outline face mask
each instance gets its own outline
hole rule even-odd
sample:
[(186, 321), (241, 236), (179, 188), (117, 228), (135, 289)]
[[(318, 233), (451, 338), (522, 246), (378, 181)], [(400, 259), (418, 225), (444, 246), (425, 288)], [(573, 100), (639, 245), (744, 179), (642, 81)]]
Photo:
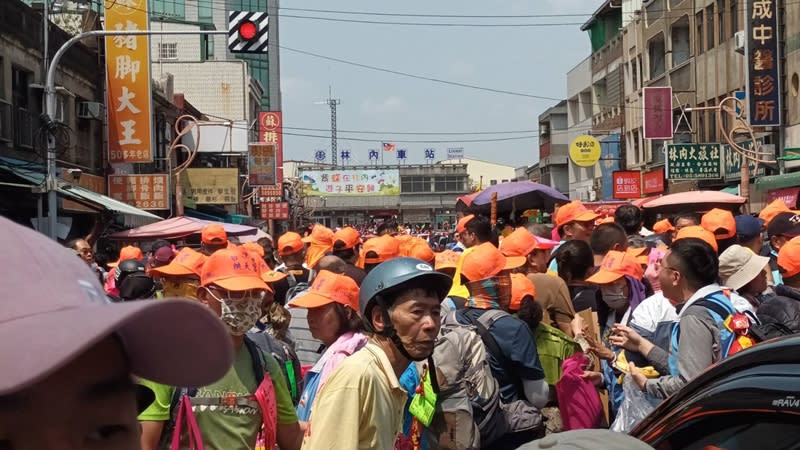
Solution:
[(601, 287), (602, 297), (603, 301), (612, 309), (617, 310), (624, 308), (628, 306), (628, 298), (624, 293), (624, 289), (620, 287)]
[(197, 294), (198, 286), (196, 283), (188, 282), (179, 282), (163, 280), (163, 291), (165, 297), (171, 297), (182, 298), (197, 299)]
[(250, 299), (238, 300), (223, 299), (221, 303), (222, 309), (221, 319), (228, 327), (231, 334), (235, 336), (242, 336), (254, 326), (262, 314), (261, 307), (261, 298), (248, 298)]

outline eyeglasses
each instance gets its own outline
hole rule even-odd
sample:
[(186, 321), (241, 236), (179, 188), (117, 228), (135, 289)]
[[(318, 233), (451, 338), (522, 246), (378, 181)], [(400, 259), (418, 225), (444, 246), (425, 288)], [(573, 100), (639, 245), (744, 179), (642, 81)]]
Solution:
[(266, 295), (266, 291), (262, 289), (251, 289), (243, 291), (230, 291), (211, 286), (205, 287), (206, 291), (215, 299), (220, 302), (227, 300), (239, 301), (252, 300), (256, 300), (261, 301)]

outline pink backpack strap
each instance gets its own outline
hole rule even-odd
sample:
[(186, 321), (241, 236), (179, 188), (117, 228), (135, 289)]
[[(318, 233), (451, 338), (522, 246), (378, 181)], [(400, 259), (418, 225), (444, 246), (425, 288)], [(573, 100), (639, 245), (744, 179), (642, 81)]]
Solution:
[(277, 444), (277, 405), (275, 391), (273, 383), (268, 373), (266, 373), (264, 379), (255, 392), (255, 396), (261, 410), (263, 421), (263, 426), (259, 434), (257, 448), (268, 450), (274, 450)]
[(189, 397), (184, 395), (181, 398), (178, 405), (178, 410), (175, 428), (172, 437), (171, 450), (180, 450), (180, 442), (184, 421), (186, 424), (187, 432), (189, 440), (189, 448), (193, 450), (204, 450), (202, 438), (196, 418), (193, 412)]

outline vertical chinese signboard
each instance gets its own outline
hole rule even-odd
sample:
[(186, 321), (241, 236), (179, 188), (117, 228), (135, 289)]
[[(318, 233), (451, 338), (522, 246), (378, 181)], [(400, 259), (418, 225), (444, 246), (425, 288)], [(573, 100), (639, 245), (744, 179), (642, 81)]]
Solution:
[(613, 171), (613, 197), (616, 199), (637, 199), (641, 197), (641, 172), (637, 171)]
[[(150, 61), (148, 36), (109, 36), (105, 38), (106, 58), (108, 133), (109, 161), (113, 163), (126, 163), (149, 162), (153, 161), (152, 144), (152, 118)], [(104, 0), (106, 30), (115, 31), (148, 30), (148, 0)]]
[(274, 145), (266, 144), (250, 144), (248, 157), (249, 183), (252, 186), (267, 185), (276, 185), (276, 150)]
[(778, 15), (777, 0), (749, 0), (747, 4), (747, 19), (746, 23), (747, 41), (747, 95), (749, 106), (749, 121), (752, 126), (781, 126), (781, 106), (780, 67)]
[(169, 177), (165, 174), (151, 174), (147, 175), (113, 175), (109, 176), (109, 196), (117, 200), (141, 209), (149, 209), (153, 210), (164, 209), (169, 209)]
[(643, 90), (643, 137), (646, 139), (673, 139), (672, 93), (672, 87), (645, 87)]
[(667, 146), (667, 178), (671, 180), (690, 180), (713, 179), (721, 179), (723, 175), (721, 161), (724, 148), (723, 144), (713, 143), (707, 144), (676, 144)]
[(275, 149), (276, 173), (276, 184), (281, 184), (283, 180), (283, 158), (282, 135), (282, 112), (278, 111), (259, 112), (259, 142), (262, 143), (274, 145)]
[(287, 202), (265, 202), (260, 204), (261, 215), (261, 219), (266, 220), (287, 220), (289, 217), (289, 208)]

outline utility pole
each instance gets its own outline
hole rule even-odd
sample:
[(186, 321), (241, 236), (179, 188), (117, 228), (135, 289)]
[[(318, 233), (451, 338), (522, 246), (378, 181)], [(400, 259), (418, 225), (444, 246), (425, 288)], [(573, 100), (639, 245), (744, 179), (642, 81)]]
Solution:
[(315, 104), (326, 104), (330, 107), (331, 113), (331, 156), (332, 166), (336, 168), (338, 155), (337, 142), (337, 105), (342, 102), (338, 99), (334, 99), (332, 95), (332, 91), (329, 85), (329, 96), (327, 100), (323, 102), (315, 102)]

